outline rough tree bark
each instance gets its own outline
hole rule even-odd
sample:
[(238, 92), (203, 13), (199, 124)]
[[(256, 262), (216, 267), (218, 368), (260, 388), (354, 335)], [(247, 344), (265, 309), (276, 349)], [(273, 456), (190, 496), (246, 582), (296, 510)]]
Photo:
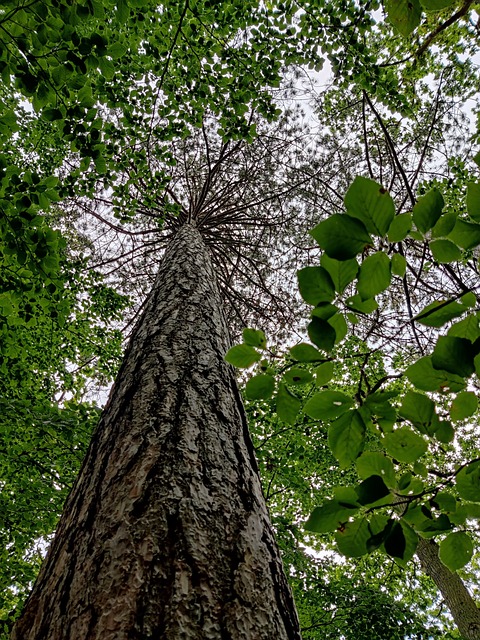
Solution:
[(428, 541), (420, 537), (416, 552), (425, 573), (432, 578), (443, 597), (462, 636), (467, 640), (480, 640), (480, 610), (461, 579), (456, 572), (451, 571), (439, 560), (439, 547), (433, 540)]
[(187, 224), (177, 234), (164, 257), (152, 294), (132, 339), (109, 400), (91, 444), (77, 482), (67, 502), (54, 541), (23, 613), (13, 630), (13, 640), (75, 640), (220, 639), (300, 639), (299, 624), (266, 509), (242, 405), (231, 368), (222, 359), (228, 346), (228, 332), (222, 313), (214, 271), (199, 231)]

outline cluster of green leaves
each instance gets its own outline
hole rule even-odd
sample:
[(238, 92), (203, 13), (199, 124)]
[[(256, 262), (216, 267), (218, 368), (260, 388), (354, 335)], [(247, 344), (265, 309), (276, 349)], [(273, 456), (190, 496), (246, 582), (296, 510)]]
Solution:
[[(399, 374), (407, 378), (401, 388), (387, 388), (388, 375), (361, 393), (345, 393), (332, 386), (334, 349), (347, 333), (349, 324), (378, 309), (378, 300), (396, 278), (404, 279), (407, 266), (402, 247), (405, 240), (428, 242), (433, 262), (450, 263), (462, 258), (464, 252), (480, 245), (478, 183), (468, 183), (466, 214), (443, 214), (443, 197), (435, 188), (419, 198), (411, 214), (395, 215), (394, 201), (386, 190), (374, 181), (358, 176), (345, 195), (345, 213), (332, 215), (310, 231), (322, 250), (321, 265), (303, 268), (298, 274), (300, 292), (305, 302), (314, 306), (307, 329), (312, 344), (302, 343), (289, 349), (287, 366), (277, 375), (262, 351), (266, 353), (265, 335), (250, 329), (244, 331), (244, 344), (232, 347), (225, 358), (235, 366), (248, 367), (258, 361), (261, 371), (247, 382), (246, 396), (253, 399), (275, 397), (278, 418), (291, 424), (302, 414), (328, 426), (328, 445), (342, 469), (355, 465), (359, 480), (356, 486), (336, 486), (333, 497), (314, 510), (306, 525), (309, 530), (324, 533), (334, 531), (339, 551), (352, 558), (381, 549), (403, 566), (414, 554), (419, 536), (426, 538), (440, 536), (440, 558), (452, 571), (462, 567), (471, 559), (474, 547), (468, 524), (480, 518), (480, 458), (448, 465), (437, 475), (438, 456), (448, 450), (453, 457), (456, 429), (477, 412), (477, 395), (468, 387), (472, 374), (480, 375), (480, 332), (476, 293), (460, 291), (458, 296), (429, 303), (412, 321), (438, 331), (432, 353), (415, 361)], [(373, 250), (380, 243), (385, 249)]]
[(123, 336), (113, 325), (129, 302), (110, 288), (96, 271), (85, 272), (86, 262), (68, 258), (64, 251), (54, 287), (48, 288), (43, 280), (25, 276), (19, 267), (1, 271), (0, 282), (7, 279), (8, 293), (4, 298), (0, 313), (0, 497), (0, 637), (9, 638), (9, 629), (30, 589), (61, 511), (66, 496), (77, 474), (98, 415), (98, 409), (84, 398), (91, 385), (107, 385), (115, 374), (122, 356)]
[[(330, 498), (335, 486), (356, 482), (355, 468), (340, 469), (328, 446), (324, 423), (300, 415), (295, 424), (289, 425), (277, 417), (274, 397), (263, 401), (246, 398), (247, 416), (271, 519), (294, 596), (302, 627), (302, 637), (312, 640), (343, 637), (394, 638), (400, 640), (406, 636), (420, 640), (426, 638), (457, 638), (450, 618), (441, 610), (436, 585), (419, 570), (414, 561), (406, 567), (398, 567), (377, 553), (357, 558), (341, 558), (334, 551), (333, 534), (312, 536), (302, 524), (314, 508)], [(334, 388), (346, 392), (357, 387), (363, 364), (362, 345), (358, 339), (347, 338), (336, 350), (332, 380), (338, 381)], [(369, 362), (379, 377), (385, 373), (380, 353)], [(295, 393), (309, 393), (309, 385), (295, 387)], [(278, 371), (285, 363), (281, 361), (274, 367)]]
[(12, 623), (21, 611), (21, 606), (29, 592), (44, 556), (51, 535), (56, 525), (66, 498), (80, 467), (93, 427), (98, 419), (98, 411), (92, 406), (69, 401), (61, 408), (44, 397), (37, 391), (36, 395), (28, 398), (8, 396), (3, 392), (0, 397), (0, 638), (8, 638)]
[(403, 36), (408, 36), (419, 26), (423, 12), (437, 12), (454, 6), (458, 4), (457, 0), (386, 0), (385, 5), (389, 20), (396, 30)]

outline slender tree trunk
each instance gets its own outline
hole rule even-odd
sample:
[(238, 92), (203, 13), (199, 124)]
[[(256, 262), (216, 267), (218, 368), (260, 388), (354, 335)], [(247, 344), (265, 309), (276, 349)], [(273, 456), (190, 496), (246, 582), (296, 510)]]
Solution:
[(461, 579), (456, 572), (451, 571), (439, 559), (439, 547), (434, 541), (430, 541), (420, 538), (416, 553), (426, 574), (430, 576), (441, 593), (462, 636), (467, 640), (480, 640), (480, 610)]
[(186, 224), (177, 234), (167, 252), (146, 309), (136, 329), (103, 416), (94, 435), (81, 472), (66, 505), (52, 546), (24, 611), (13, 632), (13, 640), (200, 640), (205, 639), (294, 640), (300, 638), (297, 616), (268, 517), (242, 405), (231, 368), (222, 359), (228, 347), (228, 332), (222, 313), (215, 275), (207, 250), (197, 229)]

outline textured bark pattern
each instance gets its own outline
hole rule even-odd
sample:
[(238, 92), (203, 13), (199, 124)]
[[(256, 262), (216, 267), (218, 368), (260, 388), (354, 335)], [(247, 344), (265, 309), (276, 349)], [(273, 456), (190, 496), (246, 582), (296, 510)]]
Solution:
[(222, 359), (228, 347), (228, 332), (222, 315), (215, 276), (207, 251), (198, 231), (187, 224), (175, 237), (164, 259), (144, 315), (138, 325), (77, 482), (65, 508), (57, 533), (23, 616), (14, 629), (13, 640), (130, 640), (209, 639), (292, 640), (300, 638), (298, 621), (268, 517), (239, 394), (231, 368)]
[(480, 640), (480, 611), (458, 574), (448, 569), (439, 559), (439, 546), (433, 541), (426, 541), (420, 537), (416, 552), (421, 563), (423, 570), (432, 578), (443, 597), (462, 636), (468, 640)]

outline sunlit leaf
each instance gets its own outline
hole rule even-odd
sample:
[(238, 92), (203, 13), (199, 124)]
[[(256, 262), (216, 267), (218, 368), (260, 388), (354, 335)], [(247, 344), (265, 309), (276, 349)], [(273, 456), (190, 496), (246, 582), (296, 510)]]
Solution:
[(452, 241), (445, 239), (438, 239), (430, 241), (430, 248), (435, 260), (440, 263), (447, 263), (457, 261), (461, 258), (462, 254), (461, 250)]
[(275, 386), (275, 380), (271, 375), (265, 374), (259, 374), (249, 379), (246, 384), (245, 391), (246, 397), (253, 400), (262, 399), (267, 399), (272, 396)]
[(249, 328), (244, 328), (242, 334), (243, 339), (244, 343), (250, 346), (255, 347), (262, 349), (266, 348), (266, 340), (264, 332), (260, 330)]
[(474, 502), (480, 502), (480, 461), (477, 460), (466, 465), (456, 474), (456, 487), (460, 496), (466, 500)]
[(362, 479), (365, 479), (373, 475), (380, 476), (388, 487), (394, 487), (396, 483), (395, 471), (391, 459), (380, 452), (374, 452), (368, 451), (361, 454), (356, 461), (357, 472)]
[(465, 391), (458, 394), (456, 398), (454, 399), (450, 408), (450, 418), (455, 421), (459, 420), (463, 420), (473, 415), (477, 409), (478, 401), (476, 394), (473, 392)]
[(466, 384), (464, 378), (455, 374), (439, 369), (434, 368), (431, 357), (426, 356), (421, 358), (407, 368), (405, 372), (407, 377), (417, 389), (425, 391), (457, 392), (465, 388)]
[(413, 220), (418, 230), (424, 233), (431, 229), (436, 223), (441, 216), (444, 205), (443, 197), (437, 188), (433, 188), (423, 196), (419, 198), (413, 209)]
[(241, 368), (247, 368), (260, 360), (261, 356), (254, 348), (245, 344), (241, 344), (233, 346), (229, 349), (225, 356), (226, 361), (236, 367)]
[(420, 24), (421, 11), (421, 7), (418, 0), (386, 0), (385, 6), (387, 11), (388, 17), (390, 22), (401, 35), (407, 36)]
[(389, 242), (393, 243), (400, 242), (404, 240), (411, 230), (412, 226), (412, 216), (409, 214), (396, 215), (391, 224), (388, 231), (388, 238)]
[(339, 462), (340, 467), (344, 468), (348, 466), (356, 459), (363, 449), (365, 437), (365, 424), (359, 412), (354, 410), (344, 414), (331, 424), (328, 433), (328, 441), (332, 452)]
[(466, 201), (468, 214), (475, 222), (480, 222), (480, 183), (468, 182), (467, 185), (467, 197)]
[(318, 533), (327, 533), (338, 529), (348, 522), (350, 518), (358, 512), (359, 508), (357, 504), (342, 503), (337, 500), (327, 500), (323, 505), (315, 508), (305, 525), (306, 530)]
[(354, 405), (352, 398), (341, 392), (332, 390), (316, 392), (307, 402), (304, 407), (304, 412), (313, 419), (320, 420), (329, 420), (337, 418), (344, 413)]
[(395, 216), (395, 206), (392, 198), (386, 189), (379, 184), (372, 180), (361, 176), (357, 176), (349, 188), (345, 196), (345, 204), (348, 215), (352, 216), (362, 221), (369, 233), (379, 236), (385, 236)]
[(449, 534), (439, 545), (439, 556), (442, 563), (448, 567), (451, 571), (455, 571), (463, 567), (469, 562), (473, 555), (474, 548), (473, 541), (467, 533), (461, 531), (457, 531)]
[(359, 293), (363, 301), (373, 298), (378, 294), (385, 290), (390, 285), (391, 279), (391, 270), (390, 261), (387, 255), (382, 252), (377, 252), (372, 255), (367, 257), (361, 265), (358, 278), (357, 287)]
[(408, 427), (404, 426), (399, 428), (392, 432), (385, 434), (384, 439), (385, 448), (390, 455), (401, 462), (412, 463), (422, 456), (427, 450), (427, 444), (423, 438)]
[(348, 284), (350, 284), (355, 278), (358, 272), (359, 266), (355, 258), (348, 260), (336, 260), (329, 257), (326, 253), (322, 255), (321, 264), (328, 272), (334, 284), (335, 289), (338, 293), (342, 293)]

